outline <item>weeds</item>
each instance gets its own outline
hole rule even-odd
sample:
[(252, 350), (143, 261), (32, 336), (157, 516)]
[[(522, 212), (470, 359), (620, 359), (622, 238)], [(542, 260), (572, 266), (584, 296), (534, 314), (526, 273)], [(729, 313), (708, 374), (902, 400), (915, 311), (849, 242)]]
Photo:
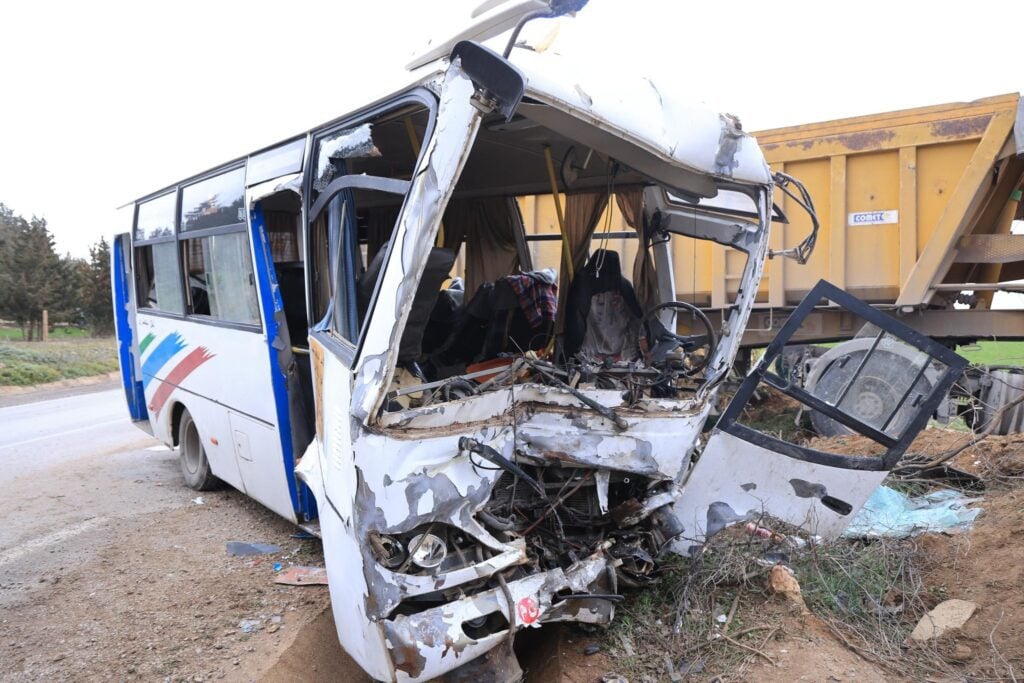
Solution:
[(669, 565), (651, 588), (632, 596), (622, 605), (608, 635), (608, 647), (614, 653), (617, 669), (631, 681), (691, 680), (706, 679), (742, 680), (755, 659), (773, 660), (764, 650), (766, 643), (787, 627), (787, 608), (771, 600), (765, 582), (772, 565), (782, 562), (793, 568), (808, 609), (849, 649), (892, 673), (915, 678), (954, 672), (937, 650), (938, 645), (907, 647), (907, 637), (921, 617), (941, 598), (926, 592), (921, 579), (921, 556), (912, 540), (833, 541), (825, 543), (787, 541), (798, 535), (798, 530), (772, 520), (761, 520), (760, 525), (776, 532), (770, 540), (751, 537), (740, 524), (713, 536), (696, 557)]
[(111, 339), (80, 339), (72, 341), (28, 342), (0, 342), (0, 386), (27, 386), (60, 380), (108, 373), (118, 369), (115, 342)]

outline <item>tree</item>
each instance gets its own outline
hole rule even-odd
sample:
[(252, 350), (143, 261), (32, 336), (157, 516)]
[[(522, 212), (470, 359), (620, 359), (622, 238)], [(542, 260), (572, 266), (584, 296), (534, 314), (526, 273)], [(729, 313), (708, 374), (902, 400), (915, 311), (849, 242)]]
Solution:
[(94, 335), (108, 335), (114, 332), (113, 322), (110, 261), (110, 245), (102, 236), (100, 241), (90, 247), (90, 257), (88, 263), (83, 262), (80, 270), (82, 285), (81, 291), (82, 309), (86, 323)]
[(42, 311), (46, 309), (61, 310), (60, 295), (66, 286), (66, 269), (54, 249), (54, 242), (44, 219), (34, 217), (27, 221), (20, 216), (16, 216), (5, 206), (0, 205), (0, 303), (0, 316), (14, 320), (21, 328), (26, 339), (41, 338)]

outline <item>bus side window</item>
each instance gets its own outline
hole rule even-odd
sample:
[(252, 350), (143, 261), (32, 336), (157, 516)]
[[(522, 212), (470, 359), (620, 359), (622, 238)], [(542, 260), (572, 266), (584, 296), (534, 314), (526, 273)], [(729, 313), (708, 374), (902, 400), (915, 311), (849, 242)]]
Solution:
[(175, 241), (175, 217), (177, 193), (173, 191), (139, 204), (134, 232), (135, 252), (135, 265), (137, 300), (139, 308), (182, 314), (184, 310)]
[(248, 232), (246, 228), (244, 206), (245, 168), (239, 167), (186, 186), (182, 189), (180, 242), (183, 266), (186, 278), (189, 314), (232, 323), (258, 325), (260, 321)]
[(332, 182), (348, 178), (360, 178), (364, 181), (335, 193), (317, 216), (310, 216), (309, 245), (312, 299), (311, 323), (320, 329), (328, 330), (351, 345), (356, 345), (374, 302), (374, 296), (408, 185), (420, 156), (421, 144), (431, 128), (433, 114), (423, 103), (405, 103), (361, 123), (336, 126), (314, 137), (309, 203), (311, 208)]
[(182, 314), (184, 311), (175, 242), (170, 241), (140, 246), (135, 249), (137, 299), (139, 308)]
[(190, 313), (232, 323), (256, 324), (260, 322), (248, 237), (244, 231), (183, 240), (183, 254), (191, 302)]

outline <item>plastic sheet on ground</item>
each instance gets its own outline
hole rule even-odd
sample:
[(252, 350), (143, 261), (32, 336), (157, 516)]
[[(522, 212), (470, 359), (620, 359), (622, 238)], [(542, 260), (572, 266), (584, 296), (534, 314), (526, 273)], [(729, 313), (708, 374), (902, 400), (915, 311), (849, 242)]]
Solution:
[(982, 499), (969, 497), (958, 491), (950, 489), (937, 490), (921, 496), (912, 497), (888, 487), (880, 486), (874, 492), (846, 530), (844, 536), (850, 538), (877, 537), (906, 537), (929, 531), (935, 532), (967, 530), (982, 510), (976, 506), (967, 506)]

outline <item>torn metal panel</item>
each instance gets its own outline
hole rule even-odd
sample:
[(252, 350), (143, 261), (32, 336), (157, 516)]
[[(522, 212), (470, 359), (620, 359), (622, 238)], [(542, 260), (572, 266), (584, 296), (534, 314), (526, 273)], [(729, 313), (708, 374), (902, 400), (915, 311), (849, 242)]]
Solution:
[(769, 169), (755, 139), (739, 129), (735, 117), (718, 114), (695, 102), (686, 100), (680, 89), (658, 86), (648, 77), (638, 77), (609, 79), (596, 72), (581, 73), (577, 65), (570, 65), (551, 51), (542, 54), (518, 50), (511, 61), (526, 74), (528, 96), (589, 123), (616, 136), (677, 167), (691, 169), (695, 174), (733, 178), (744, 182), (767, 185), (771, 182)]
[[(682, 536), (671, 548), (684, 556), (700, 546), (706, 538), (736, 522), (754, 520), (770, 515), (825, 538), (837, 538), (885, 477), (888, 471), (858, 472), (854, 477), (848, 469), (798, 460), (724, 432), (715, 430), (675, 504), (675, 511), (685, 529)], [(849, 505), (849, 512), (842, 514), (824, 504), (824, 496), (831, 496)]]
[[(513, 408), (530, 412), (558, 412), (556, 408), (571, 409), (575, 412), (593, 412), (567, 391), (547, 385), (525, 383), (516, 385), (507, 391), (495, 391), (474, 396), (383, 415), (378, 423), (383, 427), (409, 429), (433, 429), (455, 424), (466, 425), (486, 422), (511, 413)], [(703, 406), (690, 399), (642, 398), (620, 412), (628, 420), (630, 415), (654, 416), (661, 414), (676, 416), (698, 415)], [(628, 404), (621, 391), (593, 389), (584, 389), (581, 393), (606, 407), (620, 409)]]
[(426, 145), (393, 237), (397, 258), (391, 258), (385, 267), (379, 286), (382, 291), (395, 292), (393, 310), (379, 304), (371, 317), (364, 336), (363, 353), (357, 363), (352, 409), (353, 418), (364, 423), (379, 409), (393, 373), (396, 356), (387, 351), (398, 346), (422, 270), (435, 239), (445, 205), (450, 197), (480, 123), (481, 112), (470, 103), (475, 88), (456, 60), (446, 71), (442, 87), (435, 134)]

